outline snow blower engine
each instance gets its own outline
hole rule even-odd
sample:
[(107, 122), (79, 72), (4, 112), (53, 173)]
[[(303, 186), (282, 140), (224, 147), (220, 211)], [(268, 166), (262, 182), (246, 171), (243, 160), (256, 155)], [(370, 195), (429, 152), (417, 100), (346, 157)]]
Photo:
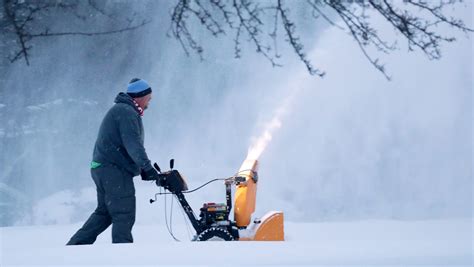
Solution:
[[(216, 240), (231, 241), (235, 240), (244, 241), (284, 241), (284, 218), (282, 211), (275, 211), (269, 212), (262, 217), (251, 222), (251, 216), (255, 210), (256, 198), (256, 188), (258, 180), (258, 176), (257, 172), (258, 164), (257, 160), (245, 160), (236, 175), (228, 178), (218, 179), (214, 179), (193, 190), (189, 190), (186, 181), (177, 170), (173, 170), (174, 160), (170, 160), (170, 170), (162, 173), (159, 167), (155, 162), (154, 166), (159, 172), (160, 180), (156, 180), (157, 186), (162, 186), (172, 194), (175, 195), (196, 232), (193, 241), (201, 241)], [(225, 185), (226, 193), (226, 203), (204, 203), (200, 210), (199, 218), (197, 218), (183, 194), (193, 192), (210, 183), (219, 180), (223, 180)], [(234, 220), (229, 218), (230, 212), (232, 208), (232, 186), (235, 185)], [(170, 193), (157, 193), (154, 200), (150, 198), (150, 203), (156, 202), (157, 195)]]

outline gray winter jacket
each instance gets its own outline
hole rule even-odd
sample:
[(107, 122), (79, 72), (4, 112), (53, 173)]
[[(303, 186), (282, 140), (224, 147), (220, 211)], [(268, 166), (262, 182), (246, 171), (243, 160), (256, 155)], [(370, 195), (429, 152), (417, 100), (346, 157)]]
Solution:
[(135, 176), (139, 174), (141, 170), (148, 170), (152, 168), (151, 163), (146, 153), (144, 146), (144, 131), (141, 117), (136, 109), (132, 98), (128, 95), (124, 93), (119, 93), (115, 100), (115, 104), (108, 112), (105, 116), (100, 127), (93, 154), (93, 161), (105, 165), (112, 165), (124, 170)]

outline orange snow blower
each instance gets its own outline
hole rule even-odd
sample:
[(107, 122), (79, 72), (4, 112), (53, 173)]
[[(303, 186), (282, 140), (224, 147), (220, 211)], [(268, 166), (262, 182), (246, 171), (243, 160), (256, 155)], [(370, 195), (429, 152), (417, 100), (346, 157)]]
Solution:
[[(258, 160), (246, 159), (241, 166), (239, 171), (232, 177), (220, 179), (214, 179), (193, 190), (188, 190), (187, 184), (185, 180), (177, 170), (173, 170), (174, 160), (170, 161), (170, 171), (161, 173), (159, 166), (155, 163), (154, 166), (158, 170), (160, 179), (156, 181), (156, 184), (163, 187), (176, 197), (196, 232), (193, 241), (199, 241), (218, 240), (231, 241), (235, 240), (244, 241), (284, 241), (284, 219), (283, 212), (279, 211), (274, 211), (266, 213), (263, 217), (251, 220), (256, 204), (256, 194), (258, 179)], [(196, 217), (184, 194), (193, 192), (210, 183), (219, 180), (223, 180), (226, 188), (226, 203), (204, 203), (200, 210), (199, 218)], [(232, 208), (232, 185), (235, 185), (234, 220), (229, 218), (230, 212)], [(157, 193), (154, 200), (150, 198), (150, 203), (156, 202), (157, 195), (169, 193)]]

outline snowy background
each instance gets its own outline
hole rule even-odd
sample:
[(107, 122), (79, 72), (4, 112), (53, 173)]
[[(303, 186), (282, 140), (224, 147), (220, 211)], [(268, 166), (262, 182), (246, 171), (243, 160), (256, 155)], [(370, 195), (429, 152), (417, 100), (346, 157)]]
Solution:
[[(383, 59), (393, 79), (390, 83), (370, 65), (349, 35), (320, 21), (315, 28), (307, 22), (311, 14), (296, 6), (291, 15), (304, 26), (300, 30), (309, 58), (328, 75), (323, 79), (310, 76), (289, 47), (281, 46), (284, 68), (274, 68), (248, 44), (241, 59), (233, 59), (232, 40), (212, 41), (204, 30), (197, 31), (200, 39), (205, 42), (205, 61), (186, 56), (176, 40), (165, 37), (169, 24), (169, 6), (161, 1), (133, 4), (124, 2), (123, 13), (135, 12), (154, 19), (151, 23), (137, 30), (118, 35), (89, 38), (59, 38), (37, 41), (29, 67), (22, 63), (2, 63), (5, 70), (0, 73), (0, 176), (2, 264), (137, 264), (120, 252), (130, 248), (105, 246), (110, 242), (110, 233), (103, 234), (99, 245), (106, 255), (122, 254), (118, 259), (100, 261), (98, 255), (87, 258), (89, 247), (73, 251), (62, 246), (95, 208), (95, 190), (88, 170), (93, 146), (100, 122), (118, 92), (123, 91), (131, 78), (139, 77), (148, 81), (155, 92), (144, 118), (146, 133), (145, 143), (149, 156), (165, 169), (170, 158), (176, 158), (175, 166), (186, 176), (191, 189), (216, 177), (226, 177), (235, 173), (245, 158), (249, 146), (277, 113), (282, 126), (274, 132), (272, 140), (260, 159), (259, 183), (256, 216), (262, 215), (269, 210), (282, 210), (285, 214), (289, 244), (267, 244), (271, 255), (258, 254), (256, 264), (270, 263), (295, 264), (470, 264), (472, 259), (473, 224), (472, 141), (473, 37), (459, 34), (457, 42), (444, 46), (442, 60), (430, 61), (419, 52), (410, 52), (404, 47)], [(137, 242), (130, 255), (142, 258), (141, 264), (154, 264), (154, 257), (147, 252), (155, 241), (164, 253), (179, 256), (172, 248), (183, 251), (191, 249), (196, 257), (208, 248), (190, 248), (190, 243), (174, 244), (165, 230), (162, 199), (152, 206), (148, 201), (158, 189), (136, 178), (137, 198), (137, 225), (134, 232)], [(216, 183), (188, 197), (195, 210), (205, 201), (224, 201), (224, 185)], [(453, 13), (472, 25), (472, 2), (468, 1)], [(251, 244), (246, 247), (230, 247), (245, 254), (267, 245)], [(55, 253), (65, 253), (78, 261), (62, 261), (51, 256)], [(384, 21), (378, 21), (388, 38), (397, 37)], [(98, 18), (96, 25), (113, 28), (113, 22)], [(22, 249), (27, 242), (33, 257), (23, 257)], [(179, 264), (208, 264), (199, 258)], [(185, 228), (177, 226), (176, 231), (187, 239)], [(68, 24), (51, 23), (59, 30)], [(185, 223), (176, 210), (178, 224)], [(307, 254), (311, 249), (325, 253)], [(224, 253), (217, 258), (224, 260), (228, 254)], [(353, 252), (356, 247), (366, 251)]]

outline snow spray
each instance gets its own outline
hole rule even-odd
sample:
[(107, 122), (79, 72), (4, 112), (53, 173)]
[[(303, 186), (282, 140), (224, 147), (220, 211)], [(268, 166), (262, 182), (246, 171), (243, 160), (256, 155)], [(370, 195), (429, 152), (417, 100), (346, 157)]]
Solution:
[[(237, 185), (235, 196), (234, 218), (238, 227), (246, 227), (250, 224), (252, 215), (256, 207), (256, 195), (258, 176), (258, 160), (269, 144), (272, 139), (274, 134), (282, 125), (282, 117), (288, 113), (289, 107), (295, 94), (300, 90), (290, 90), (289, 96), (285, 98), (282, 104), (277, 108), (269, 122), (265, 124), (263, 130), (259, 136), (255, 138), (249, 148), (247, 156), (243, 162), (238, 172), (239, 176), (245, 177), (246, 182)], [(262, 233), (254, 236), (247, 240), (263, 240), (284, 241), (284, 225), (283, 212), (279, 211), (277, 212), (273, 211), (267, 214), (262, 218), (263, 224), (258, 223), (256, 227), (256, 231)], [(269, 233), (263, 230), (257, 229), (271, 229)], [(266, 227), (258, 228), (262, 225), (266, 225)], [(271, 235), (271, 239), (265, 239)], [(291, 86), (286, 88), (294, 89)]]
[(282, 103), (276, 110), (273, 116), (265, 125), (260, 135), (256, 137), (252, 138), (253, 140), (248, 150), (246, 160), (258, 160), (271, 141), (276, 131), (282, 127), (282, 118), (289, 113), (289, 110), (295, 96), (301, 90), (298, 88), (294, 88), (285, 99)]

